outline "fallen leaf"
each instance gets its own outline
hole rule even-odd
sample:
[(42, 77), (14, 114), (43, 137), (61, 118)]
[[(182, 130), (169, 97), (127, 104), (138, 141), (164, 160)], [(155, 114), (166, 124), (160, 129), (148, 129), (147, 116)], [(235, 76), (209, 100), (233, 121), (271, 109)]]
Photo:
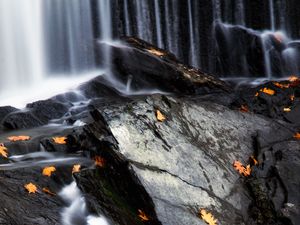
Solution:
[(29, 184), (24, 185), (25, 189), (29, 192), (27, 193), (36, 193), (37, 189), (37, 186), (32, 183), (27, 183)]
[(254, 165), (258, 165), (259, 164), (257, 160), (254, 156), (251, 156), (250, 158), (252, 161)]
[(240, 109), (238, 109), (242, 112), (249, 112), (249, 109), (247, 105), (241, 105)]
[(159, 122), (162, 122), (166, 120), (166, 117), (158, 110), (156, 110), (156, 117)]
[(256, 91), (255, 97), (258, 97), (259, 95), (258, 91), (257, 93)]
[(139, 211), (139, 215), (138, 215), (141, 220), (144, 221), (149, 221), (150, 220), (146, 214), (141, 210), (139, 208), (138, 213)]
[(51, 167), (45, 167), (42, 172), (43, 175), (46, 176), (50, 177), (52, 174), (52, 173), (56, 171), (56, 168), (53, 166), (49, 166)]
[(241, 175), (246, 176), (244, 177), (250, 176), (251, 172), (251, 168), (250, 165), (248, 165), (245, 167), (241, 162), (237, 161), (236, 160), (233, 164), (234, 167), (236, 171), (238, 171)]
[(95, 164), (96, 166), (103, 167), (105, 166), (105, 159), (99, 156), (97, 156), (94, 158)]
[(1, 144), (0, 142), (0, 155), (1, 155), (6, 158), (8, 157), (8, 154), (7, 149), (2, 142)]
[(199, 214), (200, 214), (200, 218), (205, 221), (208, 225), (217, 225), (217, 221), (211, 213), (206, 211), (205, 209), (200, 209)]
[(275, 93), (275, 91), (271, 89), (264, 87), (266, 88), (260, 89), (260, 92), (262, 92), (269, 95), (274, 95)]
[(67, 137), (54, 137), (52, 138), (55, 143), (58, 144), (66, 144)]
[(282, 110), (285, 112), (291, 112), (291, 108), (290, 107), (286, 107)]
[(297, 76), (293, 75), (288, 78), (288, 79), (290, 82), (294, 82), (299, 80), (299, 78)]
[(55, 193), (51, 191), (47, 188), (44, 187), (42, 190), (44, 193), (54, 196), (57, 195)]
[(165, 55), (165, 53), (161, 51), (154, 49), (147, 49), (148, 52), (157, 56), (161, 56)]
[(277, 87), (281, 88), (281, 89), (285, 88), (289, 88), (291, 86), (289, 84), (285, 84), (277, 82), (273, 82), (273, 84)]
[(294, 137), (295, 139), (300, 140), (300, 133), (299, 132), (295, 134)]
[(290, 95), (290, 100), (293, 101), (295, 100), (295, 95)]
[(30, 140), (30, 136), (11, 136), (7, 138), (8, 140), (13, 142), (20, 141), (25, 141)]
[(80, 172), (81, 166), (80, 164), (77, 164), (73, 166), (72, 173), (75, 173)]

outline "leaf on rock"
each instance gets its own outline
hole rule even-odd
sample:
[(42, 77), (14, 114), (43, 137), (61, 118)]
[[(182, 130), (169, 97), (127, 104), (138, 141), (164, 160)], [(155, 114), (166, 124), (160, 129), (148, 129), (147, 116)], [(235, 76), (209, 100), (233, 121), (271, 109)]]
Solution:
[(288, 80), (291, 82), (294, 82), (299, 80), (299, 78), (297, 76), (293, 75), (291, 76), (290, 76)]
[(80, 172), (81, 166), (80, 164), (77, 164), (73, 166), (72, 173), (75, 173)]
[(156, 117), (159, 122), (162, 122), (166, 120), (166, 117), (158, 110), (156, 110)]
[(258, 165), (259, 163), (257, 159), (253, 156), (251, 156), (250, 159), (252, 161), (253, 165)]
[(67, 137), (54, 137), (52, 138), (55, 143), (58, 144), (66, 144)]
[(275, 86), (282, 89), (286, 88), (286, 89), (290, 87), (290, 85), (289, 84), (285, 84), (277, 82), (273, 82), (274, 86)]
[(147, 49), (148, 52), (152, 54), (160, 57), (161, 56), (165, 55), (165, 53), (161, 51), (154, 49)]
[(290, 107), (286, 107), (282, 110), (285, 112), (291, 112), (291, 108)]
[(29, 184), (24, 185), (24, 187), (28, 192), (29, 193), (36, 193), (37, 191), (37, 186), (32, 183), (27, 183)]
[(139, 211), (139, 215), (138, 215), (141, 220), (144, 221), (149, 221), (150, 220), (146, 214), (141, 210), (139, 208), (138, 213)]
[(293, 101), (295, 100), (295, 95), (290, 95), (290, 100)]
[(8, 140), (13, 142), (20, 141), (25, 141), (30, 140), (30, 136), (11, 136), (7, 138)]
[(211, 213), (206, 211), (205, 209), (200, 209), (199, 214), (200, 214), (200, 218), (205, 221), (208, 225), (217, 225), (217, 221)]
[(275, 93), (275, 91), (271, 89), (264, 87), (266, 88), (260, 89), (260, 92), (262, 92), (269, 95), (274, 95)]
[(300, 133), (299, 132), (295, 134), (294, 137), (295, 139), (300, 140)]
[(7, 149), (2, 142), (1, 144), (0, 142), (0, 155), (6, 158), (8, 157), (8, 154)]
[(249, 112), (249, 109), (247, 105), (241, 105), (240, 109), (238, 109), (242, 112)]
[(105, 159), (99, 156), (95, 156), (94, 161), (95, 161), (95, 165), (99, 167), (104, 167), (105, 165)]
[(42, 190), (43, 192), (49, 195), (53, 196), (57, 195), (55, 193), (51, 191), (47, 188), (44, 187)]
[(241, 162), (237, 161), (236, 160), (233, 164), (234, 167), (236, 171), (238, 171), (241, 175), (246, 176), (244, 177), (250, 176), (251, 172), (251, 168), (250, 165), (248, 165), (245, 167)]
[(50, 177), (52, 174), (52, 173), (56, 171), (56, 168), (53, 166), (49, 166), (51, 167), (45, 167), (42, 172), (43, 175), (46, 176)]

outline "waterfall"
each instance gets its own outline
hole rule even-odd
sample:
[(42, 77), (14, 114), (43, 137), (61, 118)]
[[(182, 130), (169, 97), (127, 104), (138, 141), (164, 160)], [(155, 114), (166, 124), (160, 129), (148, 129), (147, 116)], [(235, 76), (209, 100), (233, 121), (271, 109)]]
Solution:
[(193, 18), (192, 5), (191, 0), (188, 0), (188, 5), (189, 23), (189, 32), (190, 44), (189, 42), (190, 47), (190, 51), (189, 62), (191, 62), (192, 65), (198, 67), (198, 60), (197, 56), (199, 53), (200, 52), (196, 52), (195, 49), (197, 45), (195, 42), (194, 27)]
[(0, 73), (2, 78), (1, 81), (1, 94), (7, 92), (9, 93), (17, 89), (23, 85), (28, 85), (32, 82), (37, 82), (43, 78), (45, 67), (45, 58), (43, 54), (43, 36), (41, 20), (42, 14), (41, 1), (39, 0), (22, 1), (14, 0), (2, 0), (0, 3)]
[(161, 23), (161, 18), (159, 4), (159, 0), (154, 0), (155, 10), (155, 17), (156, 25), (157, 41), (157, 45), (159, 48), (163, 48), (162, 34)]
[(274, 7), (273, 0), (269, 0), (269, 6), (270, 14), (270, 18), (271, 30), (274, 31), (275, 31), (275, 22)]
[(130, 22), (129, 13), (128, 0), (124, 0), (124, 14), (125, 22), (126, 36), (130, 36), (131, 35), (130, 28), (130, 24), (129, 26)]

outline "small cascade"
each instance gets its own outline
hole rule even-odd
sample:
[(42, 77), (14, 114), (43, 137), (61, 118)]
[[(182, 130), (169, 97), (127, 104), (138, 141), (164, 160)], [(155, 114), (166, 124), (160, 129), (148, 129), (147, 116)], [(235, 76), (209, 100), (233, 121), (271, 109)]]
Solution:
[(273, 1), (275, 0), (269, 0), (269, 4), (270, 18), (270, 22), (271, 26), (270, 24), (271, 27), (270, 27), (272, 31), (275, 31), (275, 22), (274, 7), (274, 3)]
[(161, 18), (160, 11), (159, 0), (154, 0), (155, 12), (155, 17), (156, 25), (155, 23), (157, 38), (157, 45), (159, 48), (163, 48), (162, 32), (161, 25)]
[(196, 49), (197, 43), (196, 45), (195, 41), (194, 28), (195, 30), (193, 19), (192, 4), (192, 0), (188, 0), (188, 6), (189, 24), (189, 33), (190, 41), (189, 46), (190, 44), (189, 58), (189, 62), (191, 62), (191, 65), (198, 67), (198, 63), (199, 61), (197, 57), (200, 53), (195, 51)]
[(124, 0), (124, 14), (125, 22), (126, 36), (130, 36), (131, 34), (130, 24), (129, 9), (128, 0)]

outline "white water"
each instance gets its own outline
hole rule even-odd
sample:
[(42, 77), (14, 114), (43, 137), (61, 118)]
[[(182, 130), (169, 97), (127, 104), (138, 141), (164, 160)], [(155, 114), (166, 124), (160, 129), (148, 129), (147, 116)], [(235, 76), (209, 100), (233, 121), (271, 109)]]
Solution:
[(161, 17), (160, 13), (159, 0), (154, 0), (155, 12), (156, 29), (157, 37), (157, 45), (159, 48), (163, 48), (162, 34), (161, 23)]
[(195, 52), (196, 42), (195, 44), (194, 36), (195, 38), (194, 31), (193, 14), (192, 13), (192, 5), (191, 0), (188, 0), (188, 4), (189, 22), (189, 29), (190, 35), (189, 33), (190, 41), (190, 61), (193, 66), (198, 67), (198, 61), (197, 55), (201, 53), (198, 52)]
[(273, 0), (269, 0), (269, 6), (270, 16), (271, 30), (274, 31), (275, 31), (275, 20), (274, 9), (274, 5)]
[(0, 3), (0, 72), (1, 76), (0, 95), (6, 90), (10, 90), (13, 87), (18, 88), (29, 84), (33, 82), (37, 83), (43, 79), (45, 73), (44, 69), (45, 61), (43, 46), (42, 17), (41, 4), (40, 0), (21, 1), (17, 0), (1, 0)]
[(105, 218), (101, 216), (96, 216), (90, 215), (88, 214), (85, 200), (81, 193), (76, 184), (76, 182), (73, 182), (69, 185), (65, 186), (59, 194), (64, 200), (68, 205), (63, 211), (62, 214), (62, 221), (63, 225), (97, 225), (109, 225), (109, 224)]

